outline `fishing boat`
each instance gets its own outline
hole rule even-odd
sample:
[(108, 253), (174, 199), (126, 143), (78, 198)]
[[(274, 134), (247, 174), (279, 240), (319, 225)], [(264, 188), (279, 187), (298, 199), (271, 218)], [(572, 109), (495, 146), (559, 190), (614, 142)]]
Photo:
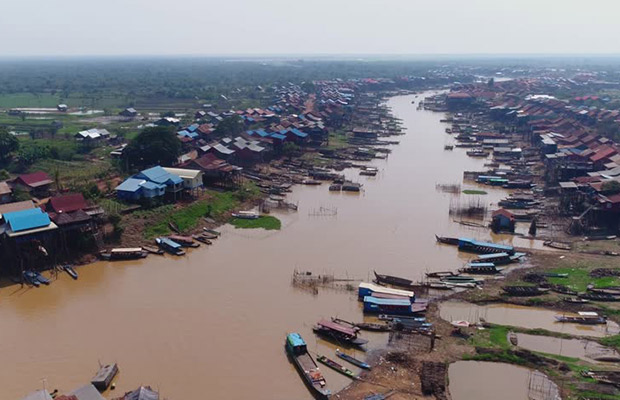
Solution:
[(446, 285), (451, 288), (474, 288), (478, 285), (476, 283), (470, 282), (444, 282), (445, 284)]
[(371, 296), (377, 293), (381, 294), (398, 296), (410, 299), (411, 302), (415, 301), (415, 293), (412, 291), (390, 288), (383, 286), (378, 285), (371, 283), (361, 282), (358, 287), (358, 299), (363, 300), (365, 296)]
[(153, 246), (144, 245), (143, 247), (142, 245), (142, 249), (148, 253), (153, 254), (159, 255), (163, 255), (164, 253), (165, 252), (161, 249)]
[(300, 182), (304, 185), (313, 185), (311, 186), (321, 185), (322, 183), (321, 181), (312, 179), (305, 179)]
[(571, 250), (571, 245), (568, 243), (559, 242), (555, 241), (546, 241), (542, 243), (544, 245), (551, 248), (562, 250)]
[(437, 272), (431, 272), (424, 274), (429, 278), (437, 278), (450, 277), (459, 275), (459, 274), (452, 271), (439, 271)]
[(585, 292), (587, 293), (582, 293), (577, 295), (581, 298), (593, 301), (612, 302), (620, 301), (620, 296), (611, 295), (611, 294), (600, 293), (590, 292)]
[(254, 219), (258, 219), (260, 216), (257, 212), (253, 211), (240, 211), (232, 214), (233, 217), (241, 219), (248, 219), (252, 220)]
[(471, 157), (486, 157), (490, 154), (489, 152), (482, 149), (474, 149), (467, 151), (466, 154)]
[(443, 237), (436, 235), (435, 235), (437, 242), (445, 244), (456, 245), (458, 245), (459, 241), (459, 239), (457, 238), (447, 237)]
[(145, 258), (148, 254), (142, 248), (138, 247), (139, 248), (116, 248), (112, 249), (108, 252), (101, 252), (100, 257), (105, 260), (115, 261), (116, 260), (125, 260)]
[(65, 272), (75, 280), (79, 279), (78, 278), (78, 274), (77, 273), (71, 265), (63, 265), (62, 267), (61, 265), (61, 270), (65, 271)]
[(411, 288), (415, 286), (413, 281), (411, 280), (394, 276), (379, 274), (375, 271), (373, 271), (376, 279), (376, 283), (386, 284), (406, 288)]
[(438, 290), (451, 290), (454, 288), (445, 282), (439, 282), (427, 281), (429, 282), (422, 283), (421, 286), (424, 287), (431, 289)]
[(340, 358), (360, 368), (370, 370), (371, 366), (365, 362), (364, 362), (353, 357), (343, 352), (342, 352), (338, 349), (336, 349), (336, 355)]
[(44, 277), (43, 275), (36, 271), (32, 271), (32, 273), (37, 281), (41, 284), (48, 285), (52, 282), (49, 279)]
[(523, 286), (515, 285), (513, 286), (506, 286), (502, 287), (503, 291), (512, 296), (536, 296), (541, 295), (546, 293), (551, 289), (547, 288), (541, 288), (537, 286)]
[(391, 329), (390, 325), (386, 324), (376, 323), (368, 323), (362, 322), (364, 323), (356, 323), (355, 326), (363, 330), (379, 332), (386, 332), (391, 330)]
[(477, 264), (492, 263), (497, 266), (517, 262), (526, 254), (524, 253), (515, 253), (514, 255), (510, 255), (505, 252), (500, 253), (481, 254), (477, 258), (470, 261), (471, 264)]
[(444, 148), (444, 150), (446, 150), (450, 151), (454, 149), (454, 146), (452, 145), (445, 145)]
[(291, 333), (286, 336), (285, 348), (287, 353), (307, 386), (310, 390), (314, 397), (320, 400), (326, 400), (331, 396), (331, 392), (327, 387), (326, 381), (314, 360), (308, 352), (306, 343), (298, 333)]
[(378, 169), (373, 167), (366, 167), (360, 171), (359, 174), (365, 176), (376, 176), (378, 172)]
[(160, 237), (155, 239), (156, 243), (164, 250), (171, 254), (179, 256), (185, 255), (185, 252), (181, 249), (181, 245), (167, 238), (163, 237)]
[(369, 341), (358, 337), (359, 328), (347, 326), (333, 321), (322, 319), (313, 328), (313, 330), (316, 334), (328, 339), (334, 340), (338, 343), (343, 343), (356, 346), (361, 346), (366, 344)]
[(589, 300), (580, 298), (578, 297), (564, 297), (563, 300), (565, 302), (575, 304), (580, 304), (589, 303)]
[(40, 286), (40, 283), (36, 277), (36, 275), (31, 271), (23, 271), (22, 275), (25, 282), (33, 286), (38, 287)]
[(192, 235), (192, 237), (193, 239), (208, 245), (211, 245), (212, 243), (206, 236), (202, 235)]
[(168, 237), (168, 238), (184, 247), (196, 248), (200, 246), (199, 243), (195, 243), (192, 237), (188, 236), (172, 235)]
[(579, 312), (575, 315), (559, 315), (554, 317), (558, 322), (567, 323), (574, 323), (588, 325), (606, 324), (608, 318), (601, 316), (595, 312)]
[(204, 232), (203, 231), (202, 236), (210, 240), (217, 239), (218, 237), (218, 235), (211, 233), (207, 228), (203, 228)]
[(453, 283), (458, 282), (479, 283), (483, 281), (480, 279), (468, 276), (457, 275), (455, 276), (450, 276), (442, 277), (440, 280), (443, 282), (449, 282)]
[(329, 186), (329, 191), (341, 191), (343, 185), (334, 183)]
[(458, 270), (462, 273), (477, 274), (490, 275), (500, 273), (504, 268), (497, 268), (494, 263), (473, 263), (475, 264), (470, 263), (465, 267)]
[(320, 354), (317, 358), (317, 361), (342, 374), (352, 379), (356, 379), (356, 376), (354, 372), (340, 364), (330, 359), (325, 356), (320, 356)]
[(426, 304), (413, 303), (409, 300), (405, 299), (390, 299), (378, 298), (371, 296), (365, 296), (363, 300), (364, 302), (363, 311), (366, 313), (387, 314), (394, 315), (413, 315), (425, 312), (427, 307)]
[(554, 273), (548, 272), (541, 274), (545, 277), (556, 278), (566, 278), (568, 277), (568, 273)]
[(213, 235), (217, 236), (217, 237), (221, 236), (221, 232), (220, 232), (216, 230), (205, 228), (203, 228), (204, 231)]
[(97, 389), (101, 392), (105, 391), (110, 385), (113, 379), (119, 371), (117, 364), (113, 363), (114, 364), (101, 365), (98, 371), (95, 376), (91, 380), (91, 384)]

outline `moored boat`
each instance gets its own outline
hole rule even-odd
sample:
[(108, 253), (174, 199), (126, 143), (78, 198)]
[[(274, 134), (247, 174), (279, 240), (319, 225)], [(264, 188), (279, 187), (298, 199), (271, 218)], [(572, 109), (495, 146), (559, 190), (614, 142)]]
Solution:
[(256, 212), (254, 211), (240, 211), (232, 214), (233, 217), (241, 219), (257, 219), (261, 216)]
[(558, 322), (569, 323), (574, 323), (588, 325), (606, 324), (608, 318), (601, 316), (595, 312), (579, 312), (575, 315), (559, 315), (554, 317)]
[(361, 346), (369, 342), (367, 340), (358, 337), (359, 328), (355, 327), (347, 326), (343, 324), (328, 320), (322, 319), (313, 327), (313, 331), (317, 334), (325, 338), (333, 340), (340, 344), (341, 343), (357, 346)]
[(142, 248), (145, 251), (151, 254), (162, 255), (164, 254), (164, 251), (162, 249), (152, 246), (147, 245), (143, 245)]
[(25, 282), (33, 286), (38, 287), (40, 286), (40, 282), (37, 279), (35, 274), (31, 271), (23, 271), (22, 275)]
[(340, 358), (360, 368), (370, 370), (371, 366), (367, 363), (357, 359), (343, 352), (342, 352), (338, 349), (336, 349), (336, 355)]
[(356, 379), (356, 376), (354, 372), (340, 364), (328, 358), (329, 357), (319, 355), (317, 358), (317, 361), (342, 374), (352, 379)]
[(497, 274), (501, 272), (504, 268), (497, 268), (494, 263), (479, 263), (475, 264), (469, 263), (466, 267), (459, 269), (459, 272), (464, 273), (474, 274), (489, 275)]
[(578, 297), (564, 297), (563, 300), (565, 302), (575, 304), (580, 304), (589, 303), (589, 300), (580, 298)]
[(386, 324), (378, 323), (367, 323), (364, 322), (360, 323), (356, 323), (355, 326), (363, 330), (381, 332), (391, 331), (390, 325)]
[(193, 238), (189, 236), (172, 235), (168, 237), (170, 239), (184, 247), (188, 247), (195, 248), (200, 246), (199, 244), (194, 242)]
[(208, 245), (211, 245), (212, 243), (213, 242), (206, 237), (207, 236), (201, 235), (192, 235), (192, 237), (193, 239)]
[(459, 274), (452, 271), (439, 271), (437, 272), (431, 272), (424, 274), (429, 278), (440, 278), (447, 277), (458, 276)]
[(291, 333), (286, 336), (285, 348), (287, 353), (296, 367), (304, 382), (316, 399), (325, 400), (331, 396), (331, 392), (327, 387), (326, 381), (314, 360), (307, 351), (307, 345), (301, 336), (297, 333)]
[(105, 391), (110, 385), (113, 379), (119, 371), (117, 364), (113, 362), (113, 364), (102, 365), (99, 369), (95, 376), (91, 380), (91, 384), (97, 389), (101, 392)]
[(181, 256), (185, 254), (181, 247), (183, 247), (181, 245), (169, 239), (164, 237), (160, 237), (155, 239), (156, 242), (161, 248), (169, 253), (174, 255)]
[(71, 265), (64, 265), (60, 268), (64, 271), (75, 280), (79, 279), (78, 278), (78, 274), (77, 273)]
[(379, 283), (386, 284), (406, 288), (412, 288), (414, 285), (413, 281), (408, 279), (389, 275), (379, 274), (375, 271), (373, 271), (377, 282)]
[(48, 285), (52, 282), (47, 278), (45, 277), (40, 273), (36, 271), (32, 271), (32, 272), (34, 275), (36, 280), (40, 283), (46, 285)]
[(147, 252), (146, 252), (141, 248), (114, 248), (107, 252), (101, 252), (100, 257), (105, 260), (126, 260), (144, 258), (147, 256)]
[(459, 239), (457, 238), (447, 237), (443, 237), (436, 235), (435, 235), (437, 242), (445, 244), (456, 245), (458, 245), (459, 241)]

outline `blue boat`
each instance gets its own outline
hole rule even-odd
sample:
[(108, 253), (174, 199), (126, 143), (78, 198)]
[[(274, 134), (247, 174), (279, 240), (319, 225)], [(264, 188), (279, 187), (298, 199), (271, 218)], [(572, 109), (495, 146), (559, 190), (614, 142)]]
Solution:
[(36, 275), (31, 271), (23, 271), (22, 275), (25, 282), (33, 286), (38, 287), (40, 286), (40, 283), (36, 277)]
[(413, 303), (409, 300), (405, 299), (392, 299), (378, 298), (370, 296), (365, 296), (363, 310), (366, 313), (397, 315), (414, 315), (426, 311), (426, 304)]
[(185, 254), (186, 253), (182, 250), (182, 246), (178, 243), (174, 241), (164, 237), (160, 237), (155, 239), (157, 244), (164, 250), (174, 255), (181, 256)]
[(45, 285), (49, 285), (51, 281), (43, 276), (39, 272), (33, 271), (35, 278), (38, 282)]
[(506, 253), (510, 255), (514, 255), (515, 251), (513, 246), (497, 244), (495, 243), (478, 241), (474, 239), (464, 238), (459, 238), (458, 246), (459, 250), (464, 251), (482, 254), (495, 253)]
[(371, 296), (376, 293), (385, 295), (394, 296), (398, 296), (406, 298), (410, 298), (411, 302), (415, 301), (415, 294), (413, 291), (398, 289), (389, 288), (384, 286), (377, 285), (372, 283), (361, 282), (358, 287), (358, 296), (360, 300), (367, 296)]
[(286, 336), (285, 347), (286, 351), (307, 386), (315, 398), (322, 400), (326, 400), (331, 396), (331, 392), (327, 387), (325, 379), (316, 363), (308, 352), (306, 343), (298, 333), (291, 333)]
[(347, 354), (342, 352), (338, 349), (336, 351), (336, 355), (340, 358), (358, 367), (369, 370), (372, 369), (370, 365)]

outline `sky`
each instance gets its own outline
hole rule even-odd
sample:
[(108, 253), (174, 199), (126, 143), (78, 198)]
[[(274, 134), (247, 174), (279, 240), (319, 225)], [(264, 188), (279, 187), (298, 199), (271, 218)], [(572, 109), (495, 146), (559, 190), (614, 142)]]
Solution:
[(324, 55), (383, 54), (620, 54), (620, 0), (610, 0), (314, 0), (310, 1), (282, 0), (105, 0), (33, 0), (23, 1), (3, 0), (0, 9), (0, 57), (22, 56), (145, 55), (262, 55), (319, 54)]

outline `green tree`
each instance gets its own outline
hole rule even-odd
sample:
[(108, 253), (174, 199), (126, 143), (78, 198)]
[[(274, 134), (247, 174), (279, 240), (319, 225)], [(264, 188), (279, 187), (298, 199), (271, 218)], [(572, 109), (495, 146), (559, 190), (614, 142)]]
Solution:
[(19, 142), (17, 138), (6, 130), (6, 128), (0, 127), (0, 161), (5, 161), (10, 158), (12, 153), (17, 151), (19, 148)]
[(603, 183), (601, 187), (601, 192), (606, 195), (611, 195), (615, 194), (620, 193), (620, 182), (613, 180), (615, 181), (608, 181)]
[(141, 168), (156, 165), (173, 165), (181, 153), (182, 148), (181, 143), (177, 137), (172, 127), (149, 127), (140, 132), (136, 138), (132, 140), (123, 153), (123, 156), (126, 166)]
[(223, 119), (216, 127), (214, 134), (221, 136), (228, 136), (237, 134), (241, 133), (244, 129), (243, 121), (238, 115), (234, 115)]

